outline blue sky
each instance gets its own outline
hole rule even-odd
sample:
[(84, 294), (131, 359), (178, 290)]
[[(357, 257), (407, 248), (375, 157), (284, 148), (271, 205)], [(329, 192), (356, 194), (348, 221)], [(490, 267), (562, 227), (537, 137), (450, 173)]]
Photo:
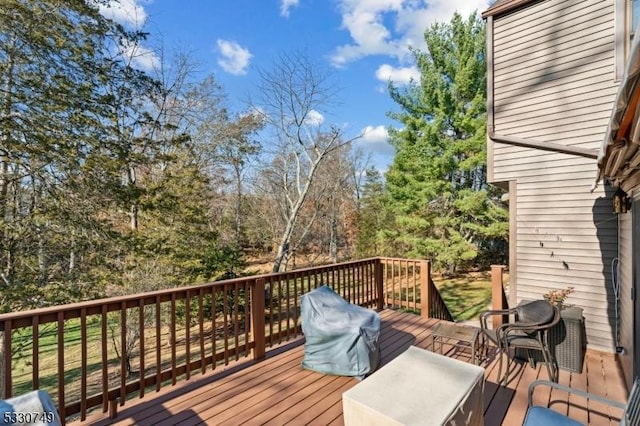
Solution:
[(202, 77), (212, 72), (227, 94), (230, 107), (237, 110), (247, 109), (243, 102), (256, 85), (258, 68), (268, 69), (279, 54), (303, 49), (318, 60), (323, 61), (334, 73), (340, 92), (340, 104), (322, 113), (324, 123), (340, 126), (348, 138), (363, 135), (357, 142), (371, 157), (374, 165), (384, 171), (393, 159), (393, 148), (387, 144), (387, 127), (399, 125), (387, 117), (388, 112), (397, 109), (386, 90), (388, 80), (401, 84), (420, 78), (408, 50), (409, 45), (425, 51), (423, 35), (425, 29), (436, 21), (448, 22), (455, 10), (466, 16), (475, 10), (481, 12), (488, 7), (488, 0), (121, 0), (113, 0), (113, 6), (104, 13), (127, 25), (142, 28), (151, 34), (146, 45), (137, 46), (139, 68), (151, 68), (158, 63), (158, 45), (166, 52), (188, 51), (199, 64)]

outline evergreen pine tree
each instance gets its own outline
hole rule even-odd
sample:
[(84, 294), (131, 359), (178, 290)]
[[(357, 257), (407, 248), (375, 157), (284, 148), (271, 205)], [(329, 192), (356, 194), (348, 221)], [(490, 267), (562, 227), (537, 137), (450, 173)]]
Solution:
[(483, 21), (474, 13), (466, 20), (456, 13), (449, 24), (437, 23), (425, 31), (426, 52), (413, 50), (414, 57), (421, 74), (420, 82), (403, 87), (390, 86), (390, 94), (402, 111), (390, 115), (403, 125), (390, 131), (390, 139), (396, 150), (396, 156), (386, 176), (386, 186), (390, 197), (389, 206), (395, 215), (395, 222), (385, 233), (399, 255), (431, 258), (439, 266), (452, 272), (459, 266), (470, 266), (483, 249), (492, 245), (489, 240), (504, 240), (507, 228), (506, 211), (497, 198), (497, 190), (487, 186), (485, 140), (486, 136), (486, 112), (485, 37)]

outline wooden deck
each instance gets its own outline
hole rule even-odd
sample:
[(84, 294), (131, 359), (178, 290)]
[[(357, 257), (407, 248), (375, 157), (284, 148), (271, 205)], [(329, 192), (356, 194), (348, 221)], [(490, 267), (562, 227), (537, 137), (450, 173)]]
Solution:
[[(203, 376), (197, 376), (174, 387), (164, 389), (155, 394), (148, 393), (144, 399), (128, 401), (126, 407), (120, 407), (116, 419), (104, 418), (102, 414), (91, 417), (81, 424), (116, 425), (181, 425), (214, 424), (219, 425), (262, 424), (277, 425), (290, 424), (343, 425), (341, 393), (358, 383), (357, 379), (325, 375), (302, 369), (303, 346), (301, 340), (290, 342), (268, 352), (265, 361), (242, 360)], [(483, 365), (486, 369), (485, 396), (485, 425), (517, 425), (522, 423), (527, 404), (527, 388), (529, 383), (538, 378), (546, 379), (546, 369), (532, 369), (527, 363), (517, 363), (507, 388), (496, 386), (497, 364), (494, 356), (489, 363)], [(386, 310), (381, 312), (382, 320), (381, 346), (383, 364), (388, 362), (412, 345), (431, 350), (431, 330), (438, 320), (425, 320), (416, 315)], [(616, 400), (625, 401), (627, 396), (614, 355), (588, 350), (582, 374), (560, 371), (560, 383), (586, 390)], [(553, 407), (560, 411), (569, 412), (573, 418), (594, 425), (618, 424), (620, 411), (611, 411), (605, 406), (576, 398), (569, 400), (566, 394), (540, 392), (537, 398), (554, 401)], [(446, 354), (469, 362), (469, 355), (445, 345)], [(425, 389), (425, 399), (437, 389)]]

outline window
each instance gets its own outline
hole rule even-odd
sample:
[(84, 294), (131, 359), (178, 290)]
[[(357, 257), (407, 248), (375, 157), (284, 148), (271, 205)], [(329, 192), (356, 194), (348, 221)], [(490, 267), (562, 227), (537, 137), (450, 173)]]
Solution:
[(629, 7), (630, 11), (629, 14), (631, 18), (630, 21), (630, 27), (629, 29), (630, 39), (633, 39), (636, 30), (640, 21), (640, 0), (630, 0), (629, 3), (630, 3)]
[(615, 0), (616, 7), (615, 16), (615, 67), (616, 71), (615, 75), (616, 81), (622, 78), (627, 58), (629, 54), (631, 43), (635, 35), (635, 31), (640, 23), (640, 0)]

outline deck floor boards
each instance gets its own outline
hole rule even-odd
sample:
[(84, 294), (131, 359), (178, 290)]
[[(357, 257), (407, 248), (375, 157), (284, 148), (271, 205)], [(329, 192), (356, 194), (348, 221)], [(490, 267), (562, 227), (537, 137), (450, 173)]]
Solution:
[[(208, 424), (235, 425), (239, 424), (256, 425), (305, 425), (343, 425), (341, 394), (358, 383), (358, 379), (325, 375), (302, 369), (303, 341), (297, 338), (268, 351), (267, 358), (259, 363), (247, 357), (201, 375), (192, 375), (192, 379), (154, 393), (147, 393), (144, 399), (132, 399), (123, 407), (119, 407), (118, 418), (110, 420), (101, 413), (91, 416), (84, 422), (74, 422), (77, 426), (86, 424), (99, 425), (197, 425)], [(490, 362), (484, 364), (486, 380), (484, 390), (486, 426), (522, 424), (526, 410), (528, 385), (534, 380), (548, 378), (544, 366), (533, 369), (525, 361), (514, 362), (507, 387), (497, 385), (497, 359), (493, 350)], [(426, 320), (412, 314), (385, 310), (381, 312), (382, 321), (381, 344), (382, 365), (388, 363), (412, 345), (432, 350), (431, 330), (439, 321), (432, 319)], [(560, 383), (596, 393), (615, 400), (624, 401), (626, 396), (621, 374), (614, 355), (588, 350), (582, 374), (560, 371)], [(562, 392), (542, 389), (536, 393), (536, 401), (553, 402), (552, 407), (590, 425), (616, 425), (621, 412)], [(469, 352), (444, 343), (443, 354), (470, 362)]]

